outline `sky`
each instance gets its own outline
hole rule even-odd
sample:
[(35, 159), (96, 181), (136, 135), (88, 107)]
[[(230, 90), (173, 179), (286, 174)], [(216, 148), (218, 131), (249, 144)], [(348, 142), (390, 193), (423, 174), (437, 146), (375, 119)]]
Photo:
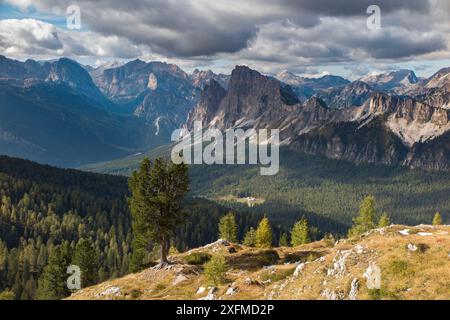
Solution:
[[(196, 68), (229, 74), (235, 65), (246, 65), (267, 74), (275, 74), (285, 69), (302, 76), (319, 76), (325, 74), (337, 74), (353, 80), (371, 73), (380, 73), (404, 68), (414, 70), (418, 76), (428, 77), (441, 68), (450, 66), (450, 0), (220, 0), (135, 0), (131, 1), (115, 0), (0, 0), (0, 54), (19, 60), (33, 59), (40, 60), (68, 57), (93, 66), (112, 61), (127, 61), (137, 59), (148, 61), (158, 60), (176, 64), (188, 72)], [(69, 28), (67, 24), (67, 10), (73, 4), (80, 9), (79, 29)], [(379, 20), (375, 12), (366, 10), (372, 5), (377, 5), (380, 11)], [(368, 19), (380, 28), (368, 26)]]

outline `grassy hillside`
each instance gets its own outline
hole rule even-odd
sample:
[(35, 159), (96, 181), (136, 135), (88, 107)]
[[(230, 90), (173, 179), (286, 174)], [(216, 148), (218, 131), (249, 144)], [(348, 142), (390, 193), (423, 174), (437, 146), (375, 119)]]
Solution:
[[(242, 209), (245, 205), (237, 201), (224, 203), (223, 199), (232, 196), (250, 196), (265, 200), (263, 204), (246, 210), (262, 213), (292, 215), (296, 212), (303, 211), (327, 218), (333, 221), (349, 225), (362, 199), (369, 194), (376, 196), (379, 213), (386, 212), (395, 223), (411, 224), (430, 223), (435, 212), (440, 211), (445, 222), (450, 220), (450, 175), (446, 173), (437, 173), (412, 170), (402, 167), (396, 167), (365, 165), (356, 166), (347, 162), (305, 155), (282, 148), (280, 159), (281, 165), (279, 174), (272, 176), (260, 176), (258, 167), (241, 165), (237, 166), (215, 166), (194, 165), (190, 167), (192, 194), (220, 202), (229, 207)], [(166, 145), (158, 148), (149, 153), (124, 159), (87, 166), (82, 169), (99, 172), (128, 175), (137, 167), (144, 157), (168, 156), (171, 147)]]
[[(220, 242), (181, 254), (176, 254), (171, 257), (173, 264), (162, 270), (152, 268), (118, 279), (108, 281), (92, 287), (82, 289), (71, 296), (70, 299), (105, 299), (109, 300), (150, 299), (201, 299), (211, 293), (208, 298), (230, 300), (253, 299), (365, 299), (450, 299), (450, 260), (448, 256), (450, 248), (450, 226), (433, 227), (429, 226), (408, 227), (395, 225), (386, 228), (374, 230), (360, 237), (342, 240), (337, 243), (322, 241), (291, 248), (287, 247), (261, 250), (238, 245), (232, 245)], [(223, 255), (228, 266), (224, 280), (220, 285), (212, 285), (205, 275), (203, 265), (194, 264), (191, 258), (194, 253), (201, 253), (206, 256)], [(370, 287), (365, 276), (370, 265), (380, 268), (380, 286)], [(238, 252), (228, 253), (231, 246)]]

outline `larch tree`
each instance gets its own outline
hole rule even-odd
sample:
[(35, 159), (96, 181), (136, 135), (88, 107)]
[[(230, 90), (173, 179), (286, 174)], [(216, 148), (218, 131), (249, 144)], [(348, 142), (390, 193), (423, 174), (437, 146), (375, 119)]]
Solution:
[(385, 213), (383, 213), (380, 218), (378, 223), (378, 227), (381, 228), (382, 228), (386, 227), (390, 225), (390, 220), (387, 214)]
[(358, 216), (353, 219), (354, 225), (349, 231), (349, 235), (350, 237), (359, 235), (368, 231), (375, 228), (375, 224), (374, 220), (376, 215), (375, 204), (375, 198), (372, 196), (367, 196), (361, 203)]
[(255, 247), (256, 245), (256, 231), (252, 226), (247, 232), (244, 237), (243, 244), (250, 247)]
[(288, 237), (286, 233), (282, 233), (280, 237), (278, 245), (280, 246), (278, 247), (287, 247), (288, 245)]
[(310, 241), (309, 229), (308, 222), (305, 218), (302, 218), (302, 219), (295, 223), (291, 231), (291, 244), (292, 246), (296, 246), (309, 243)]
[(272, 245), (272, 239), (273, 235), (271, 226), (269, 221), (267, 217), (264, 217), (260, 222), (257, 229), (255, 234), (255, 238), (256, 246), (260, 248), (270, 248)]
[(234, 214), (231, 212), (221, 218), (219, 222), (219, 238), (224, 239), (230, 242), (235, 243), (237, 242), (237, 226)]
[(442, 225), (443, 221), (442, 223), (442, 218), (440, 212), (436, 212), (432, 221), (432, 224), (436, 226), (437, 225)]

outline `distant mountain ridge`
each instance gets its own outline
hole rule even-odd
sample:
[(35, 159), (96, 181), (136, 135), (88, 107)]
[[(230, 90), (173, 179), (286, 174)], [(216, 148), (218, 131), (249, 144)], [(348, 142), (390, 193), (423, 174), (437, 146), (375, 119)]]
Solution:
[(81, 65), (67, 58), (41, 62), (30, 60), (22, 62), (0, 56), (0, 97), (4, 102), (0, 107), (0, 144), (4, 153), (60, 165), (82, 165), (90, 162), (111, 160), (143, 151), (169, 142), (172, 130), (185, 126), (190, 129), (194, 121), (199, 120), (206, 126), (216, 126), (221, 129), (233, 127), (252, 128), (278, 128), (281, 132), (282, 143), (301, 151), (359, 163), (372, 163), (399, 164), (435, 170), (447, 170), (449, 166), (449, 152), (450, 68), (441, 69), (428, 79), (420, 79), (409, 69), (364, 77), (354, 82), (330, 74), (319, 78), (306, 78), (284, 71), (274, 77), (262, 74), (245, 66), (236, 66), (231, 75), (217, 74), (211, 71), (194, 70), (190, 75), (174, 64), (136, 60), (125, 63), (113, 63), (94, 68)]
[[(450, 130), (450, 112), (448, 108), (448, 99), (447, 82), (442, 83), (444, 87), (432, 90), (441, 90), (431, 99), (429, 95), (409, 97), (382, 92), (361, 81), (357, 81), (340, 87), (321, 91), (303, 102), (293, 99), (286, 99), (286, 92), (292, 92), (292, 88), (248, 68), (239, 65), (232, 73), (227, 91), (217, 84), (205, 89), (206, 96), (191, 113), (186, 124), (189, 129), (196, 119), (207, 126), (214, 126), (223, 129), (232, 127), (281, 129), (282, 143), (309, 154), (324, 155), (331, 158), (342, 159), (357, 163), (381, 163), (391, 165), (404, 165), (433, 170), (450, 170), (450, 146), (447, 134)], [(401, 72), (402, 76), (408, 73), (409, 84), (405, 84), (401, 81), (403, 87), (417, 84), (411, 73)], [(378, 77), (382, 83), (388, 83), (401, 78), (390, 74), (388, 82), (385, 77)], [(446, 78), (441, 72), (429, 79), (426, 83), (432, 82), (434, 78)]]

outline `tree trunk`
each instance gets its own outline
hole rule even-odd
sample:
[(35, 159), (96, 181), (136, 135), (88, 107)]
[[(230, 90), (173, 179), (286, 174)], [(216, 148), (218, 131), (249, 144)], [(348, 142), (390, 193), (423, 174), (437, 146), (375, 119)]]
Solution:
[(169, 263), (167, 258), (169, 249), (168, 242), (169, 244), (169, 241), (165, 239), (163, 239), (160, 245), (161, 249), (160, 254), (161, 252), (160, 260), (160, 264), (161, 266), (166, 265)]

